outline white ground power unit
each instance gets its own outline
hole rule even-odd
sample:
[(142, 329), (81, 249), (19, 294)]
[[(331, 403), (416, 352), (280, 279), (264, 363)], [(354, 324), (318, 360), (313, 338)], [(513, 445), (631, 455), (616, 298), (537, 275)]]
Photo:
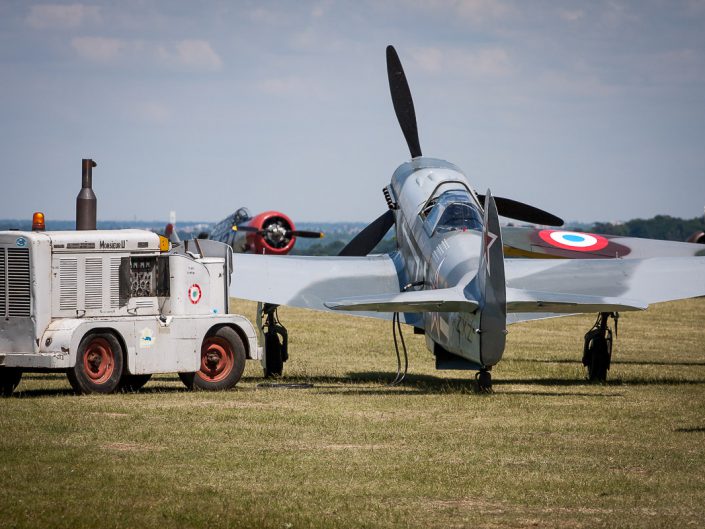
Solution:
[(167, 240), (149, 231), (137, 230), (64, 231), (0, 232), (0, 392), (10, 395), (20, 381), (23, 372), (65, 371), (73, 388), (80, 393), (108, 393), (121, 389), (139, 389), (155, 373), (177, 372), (186, 386), (192, 389), (222, 390), (233, 387), (241, 377), (246, 359), (262, 359), (264, 351), (258, 346), (256, 329), (245, 317), (229, 313), (228, 294), (232, 263), (231, 247), (215, 241), (193, 239), (170, 251)]

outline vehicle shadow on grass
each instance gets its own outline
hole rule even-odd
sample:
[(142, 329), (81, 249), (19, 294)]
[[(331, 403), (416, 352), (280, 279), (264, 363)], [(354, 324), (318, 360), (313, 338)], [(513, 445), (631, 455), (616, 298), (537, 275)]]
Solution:
[[(95, 396), (96, 395), (83, 395), (77, 394), (71, 387), (51, 388), (25, 389), (20, 385), (11, 396), (5, 398), (17, 399), (66, 396), (83, 397)], [(177, 386), (155, 386), (151, 387), (148, 385), (136, 391), (118, 391), (113, 394), (126, 395), (139, 394), (143, 395), (158, 394), (193, 393), (181, 384)], [(162, 382), (171, 381), (171, 379), (166, 379), (162, 378), (157, 381)], [(174, 380), (180, 382), (177, 376)]]

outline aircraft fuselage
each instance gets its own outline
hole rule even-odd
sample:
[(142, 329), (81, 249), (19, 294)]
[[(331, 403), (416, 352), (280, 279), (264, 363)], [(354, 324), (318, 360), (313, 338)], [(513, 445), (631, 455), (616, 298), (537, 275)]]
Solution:
[[(442, 160), (418, 157), (400, 166), (394, 173), (391, 183), (391, 194), (396, 204), (396, 233), (399, 249), (407, 276), (407, 284), (416, 289), (439, 289), (460, 286), (466, 289), (477, 275), (480, 268), (482, 240), (482, 207), (464, 174), (454, 165)], [(486, 350), (481, 352), (479, 332), (481, 311), (472, 312), (425, 312), (423, 316), (427, 345), (432, 352), (439, 346), (480, 366), (492, 366), (500, 360), (501, 352), (488, 355)], [(451, 208), (458, 208), (458, 203), (462, 209), (460, 218), (446, 219), (456, 213)], [(445, 207), (444, 211), (434, 213), (433, 208)], [(478, 213), (478, 217), (472, 216), (472, 208)]]

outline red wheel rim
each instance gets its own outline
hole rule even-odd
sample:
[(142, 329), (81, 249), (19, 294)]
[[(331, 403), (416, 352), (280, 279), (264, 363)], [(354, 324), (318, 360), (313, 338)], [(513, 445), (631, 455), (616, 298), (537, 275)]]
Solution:
[(233, 351), (229, 342), (223, 338), (214, 336), (205, 339), (201, 350), (201, 367), (197, 375), (204, 380), (210, 382), (217, 382), (227, 378), (233, 368), (235, 360)]
[(115, 365), (114, 353), (108, 341), (103, 338), (95, 338), (90, 341), (85, 350), (83, 356), (83, 363), (84, 371), (94, 384), (102, 384), (108, 381), (113, 374)]

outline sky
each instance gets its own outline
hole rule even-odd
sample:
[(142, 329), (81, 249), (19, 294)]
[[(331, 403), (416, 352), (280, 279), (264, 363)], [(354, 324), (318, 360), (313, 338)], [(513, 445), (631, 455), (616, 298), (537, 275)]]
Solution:
[(399, 53), (413, 94), (423, 154), (455, 162), (478, 190), (536, 205), (572, 222), (614, 221), (665, 214), (687, 218), (703, 215), (705, 200), (705, 0), (568, 1), (452, 0), (327, 1), (231, 1), (127, 0), (119, 2), (52, 3), (0, 0), (0, 218), (30, 218), (33, 211), (43, 211), (48, 219), (73, 219), (82, 158), (95, 158), (94, 183), (100, 220), (167, 220), (172, 209), (180, 220), (217, 221), (244, 205), (254, 212), (277, 208), (299, 221), (371, 221), (387, 209), (381, 192), (396, 167), (410, 157), (393, 111), (386, 74), (385, 46), (392, 43)]

